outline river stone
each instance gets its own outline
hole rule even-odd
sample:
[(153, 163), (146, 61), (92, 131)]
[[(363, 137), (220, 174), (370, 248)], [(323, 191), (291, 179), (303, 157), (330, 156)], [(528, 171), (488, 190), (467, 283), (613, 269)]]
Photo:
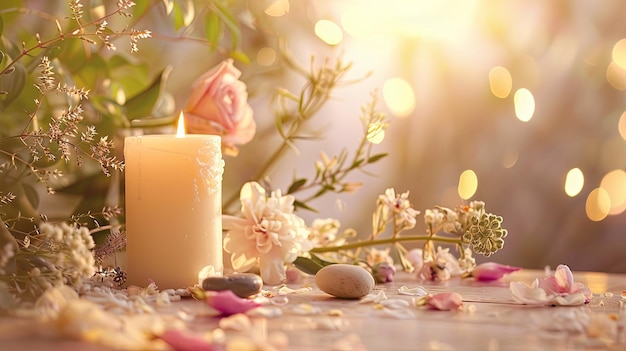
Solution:
[(217, 291), (230, 290), (238, 296), (243, 298), (251, 296), (259, 293), (263, 286), (262, 278), (258, 275), (251, 273), (238, 273), (234, 274), (229, 274), (222, 276), (214, 276), (205, 278), (202, 283), (202, 288), (206, 291)]
[(318, 288), (323, 291), (338, 298), (353, 299), (357, 299), (365, 296), (370, 293), (375, 284), (373, 276), (364, 268), (360, 266), (347, 264), (331, 264), (320, 269), (315, 276), (315, 282)]

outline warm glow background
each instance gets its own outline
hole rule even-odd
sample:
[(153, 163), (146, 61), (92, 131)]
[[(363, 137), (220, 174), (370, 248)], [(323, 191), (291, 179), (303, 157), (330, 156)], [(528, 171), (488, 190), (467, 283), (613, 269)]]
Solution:
[[(504, 249), (488, 260), (534, 268), (565, 263), (574, 269), (625, 272), (626, 224), (626, 140), (626, 22), (622, 20), (626, 5), (623, 1), (508, 1), (486, 0), (294, 1), (261, 1), (257, 10), (271, 7), (283, 15), (267, 16), (276, 30), (286, 37), (288, 49), (306, 65), (312, 53), (320, 62), (326, 57), (338, 57), (354, 62), (352, 73), (355, 79), (372, 70), (372, 76), (360, 84), (337, 90), (335, 101), (323, 111), (319, 125), (313, 126), (328, 132), (324, 143), (301, 144), (303, 155), (294, 159), (300, 176), (310, 172), (320, 150), (332, 155), (345, 146), (351, 147), (361, 131), (358, 118), (360, 106), (368, 101), (370, 91), (377, 89), (392, 122), (378, 150), (388, 150), (392, 155), (371, 171), (378, 176), (358, 176), (366, 185), (358, 194), (326, 199), (316, 207), (324, 209), (321, 214), (302, 214), (311, 219), (317, 216), (339, 217), (343, 225), (367, 235), (376, 198), (387, 187), (394, 187), (398, 193), (409, 190), (415, 207), (421, 211), (436, 204), (453, 207), (475, 199), (485, 200), (488, 210), (503, 216), (509, 235)], [(256, 91), (253, 101), (260, 124), (273, 128), (271, 118), (263, 112), (267, 103), (263, 81), (249, 84)], [(227, 168), (244, 169), (254, 158), (255, 143), (243, 148), (241, 158), (227, 162)], [(282, 168), (272, 177), (276, 182), (290, 180), (293, 172)], [(258, 52), (277, 47), (271, 39)], [(269, 66), (259, 59), (258, 65)]]

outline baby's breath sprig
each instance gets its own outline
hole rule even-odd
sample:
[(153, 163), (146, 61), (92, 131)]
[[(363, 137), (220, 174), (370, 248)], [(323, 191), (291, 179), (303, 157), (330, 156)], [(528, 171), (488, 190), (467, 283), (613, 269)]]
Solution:
[[(3, 242), (3, 253), (0, 268), (0, 282), (3, 282), (16, 301), (30, 301), (36, 298), (49, 288), (60, 285), (68, 285), (76, 288), (80, 287), (83, 281), (93, 276), (95, 269), (95, 262), (92, 250), (95, 245), (91, 233), (88, 228), (74, 224), (42, 222), (30, 232), (13, 233), (14, 241)], [(3, 230), (8, 230), (0, 219)]]

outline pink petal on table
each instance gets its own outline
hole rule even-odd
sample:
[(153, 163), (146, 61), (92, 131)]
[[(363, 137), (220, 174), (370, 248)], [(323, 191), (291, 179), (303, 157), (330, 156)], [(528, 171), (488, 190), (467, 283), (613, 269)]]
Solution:
[(205, 299), (208, 305), (219, 311), (222, 315), (227, 316), (239, 313), (244, 313), (251, 309), (261, 306), (262, 305), (250, 299), (241, 298), (236, 295), (230, 290), (225, 290), (217, 292), (207, 292)]
[(519, 267), (505, 265), (493, 262), (488, 262), (486, 263), (480, 264), (475, 267), (472, 274), (476, 280), (481, 281), (492, 281), (501, 279), (504, 276), (511, 273), (522, 269)]
[(175, 351), (213, 351), (217, 349), (210, 342), (199, 335), (193, 334), (190, 332), (174, 329), (169, 329), (159, 336), (159, 338), (169, 345)]
[(425, 304), (429, 309), (438, 310), (459, 310), (462, 306), (462, 297), (459, 293), (451, 292), (446, 292), (440, 293), (434, 295), (430, 295), (426, 296), (426, 300)]

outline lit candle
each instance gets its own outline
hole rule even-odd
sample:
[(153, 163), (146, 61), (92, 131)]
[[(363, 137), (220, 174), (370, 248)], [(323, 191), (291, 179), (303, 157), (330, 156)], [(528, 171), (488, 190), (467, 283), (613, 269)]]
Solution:
[(125, 200), (127, 240), (126, 247), (127, 272), (128, 284), (146, 286), (152, 279), (160, 289), (188, 287), (198, 283), (199, 273), (221, 275), (223, 271), (221, 208), (221, 189), (224, 164), (221, 152), (221, 137), (214, 135), (184, 135), (184, 115), (180, 114), (177, 135), (145, 135), (125, 138)]

